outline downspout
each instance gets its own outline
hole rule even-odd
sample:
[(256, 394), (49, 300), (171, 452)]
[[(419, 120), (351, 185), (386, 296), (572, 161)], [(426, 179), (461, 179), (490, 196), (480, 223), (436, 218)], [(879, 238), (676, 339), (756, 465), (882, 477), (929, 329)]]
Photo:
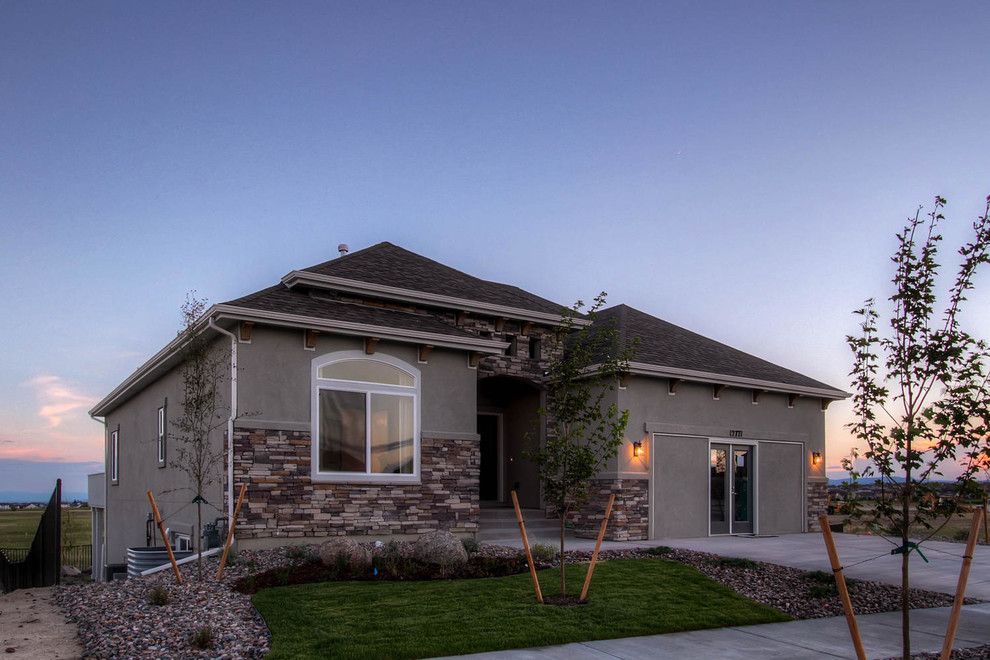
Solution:
[(231, 338), (230, 367), (231, 372), (230, 377), (231, 390), (230, 399), (230, 414), (227, 424), (227, 500), (228, 525), (233, 523), (233, 509), (234, 505), (233, 498), (234, 489), (233, 484), (233, 475), (234, 453), (233, 449), (234, 435), (234, 424), (237, 414), (237, 336), (215, 324), (214, 320), (211, 316), (208, 327)]

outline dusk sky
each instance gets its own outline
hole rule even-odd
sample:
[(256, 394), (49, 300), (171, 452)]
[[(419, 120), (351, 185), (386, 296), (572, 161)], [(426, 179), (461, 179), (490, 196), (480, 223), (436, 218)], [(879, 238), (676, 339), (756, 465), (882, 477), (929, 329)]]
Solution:
[[(72, 474), (72, 490), (84, 490), (78, 463), (102, 460), (102, 427), (88, 418), (87, 409), (175, 335), (188, 289), (217, 303), (273, 284), (286, 272), (332, 258), (341, 241), (356, 249), (386, 240), (486, 279), (509, 282), (564, 304), (597, 292), (846, 390), (850, 359), (843, 337), (856, 327), (850, 312), (869, 296), (888, 296), (893, 235), (918, 206), (941, 194), (949, 199), (945, 255), (948, 263), (990, 190), (990, 64), (985, 47), (990, 8), (986, 2), (931, 4), (870, 2), (624, 3), (43, 3), (0, 1), (0, 365), (0, 490), (48, 490), (44, 475)], [(848, 451), (849, 404), (841, 401), (827, 411), (828, 466)], [(963, 320), (978, 336), (990, 336), (990, 279), (982, 273)], [(37, 470), (11, 469), (13, 459), (72, 464)]]

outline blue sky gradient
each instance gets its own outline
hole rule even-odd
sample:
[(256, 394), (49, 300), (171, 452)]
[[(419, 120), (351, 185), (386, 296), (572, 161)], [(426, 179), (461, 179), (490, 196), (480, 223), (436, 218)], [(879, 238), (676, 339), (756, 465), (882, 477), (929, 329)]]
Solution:
[[(850, 313), (865, 297), (886, 295), (893, 236), (907, 214), (939, 193), (949, 198), (947, 245), (957, 246), (990, 189), (990, 62), (984, 47), (990, 9), (986, 3), (615, 3), (167, 3), (21, 3), (0, 1), (0, 272), (4, 318), (0, 334), (0, 458), (80, 462), (101, 459), (102, 431), (84, 411), (176, 333), (179, 305), (190, 288), (216, 303), (272, 284), (285, 272), (333, 257), (339, 241), (358, 249), (385, 239), (481, 277), (510, 282), (565, 304), (606, 289), (611, 297), (840, 387), (848, 387), (849, 356), (842, 337), (855, 327)], [(847, 450), (847, 403), (829, 408), (829, 466)], [(990, 300), (978, 288), (965, 317), (973, 330), (990, 326)]]

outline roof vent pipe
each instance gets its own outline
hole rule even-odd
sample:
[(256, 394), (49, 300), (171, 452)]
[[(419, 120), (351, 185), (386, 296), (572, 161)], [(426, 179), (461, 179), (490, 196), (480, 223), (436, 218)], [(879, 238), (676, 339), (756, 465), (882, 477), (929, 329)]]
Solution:
[(343, 256), (349, 253), (349, 248), (347, 244), (342, 243), (337, 246), (337, 247), (339, 254), (339, 256)]

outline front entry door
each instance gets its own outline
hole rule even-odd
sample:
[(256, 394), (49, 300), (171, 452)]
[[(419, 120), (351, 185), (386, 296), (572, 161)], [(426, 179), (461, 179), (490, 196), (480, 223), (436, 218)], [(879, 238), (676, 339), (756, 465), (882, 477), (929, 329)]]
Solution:
[(499, 442), (499, 416), (492, 414), (478, 414), (477, 419), (477, 427), (480, 438), (480, 472), (479, 479), (480, 501), (495, 502), (503, 500), (500, 490), (500, 471), (501, 473)]
[(710, 450), (709, 478), (710, 482), (710, 534), (744, 534), (753, 532), (754, 447), (746, 445), (712, 444)]

